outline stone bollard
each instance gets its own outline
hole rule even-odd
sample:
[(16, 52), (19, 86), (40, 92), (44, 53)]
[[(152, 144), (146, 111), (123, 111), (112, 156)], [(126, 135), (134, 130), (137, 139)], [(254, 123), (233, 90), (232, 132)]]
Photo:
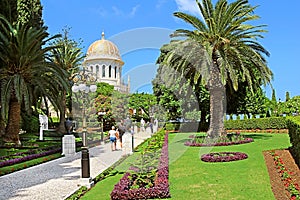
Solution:
[(76, 150), (75, 140), (75, 136), (73, 135), (65, 135), (62, 140), (62, 155), (68, 156), (73, 155), (75, 154)]

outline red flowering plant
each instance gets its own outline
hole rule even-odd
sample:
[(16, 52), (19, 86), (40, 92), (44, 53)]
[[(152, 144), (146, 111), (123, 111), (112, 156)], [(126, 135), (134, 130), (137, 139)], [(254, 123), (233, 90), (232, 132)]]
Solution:
[(274, 152), (271, 152), (272, 157), (273, 155), (274, 162), (279, 173), (282, 181), (284, 183), (285, 189), (289, 192), (291, 200), (300, 200), (300, 188), (298, 184), (294, 182), (291, 176), (292, 174), (285, 166), (285, 165), (282, 159), (279, 155)]
[[(158, 163), (157, 170), (155, 170), (156, 174), (153, 183), (149, 184), (145, 187), (141, 187), (133, 188), (132, 185), (133, 184), (132, 173), (126, 172), (125, 174), (115, 186), (113, 190), (110, 195), (112, 200), (116, 199), (133, 200), (138, 199), (169, 198), (170, 196), (168, 176), (169, 177), (168, 153), (168, 136), (166, 133), (163, 142), (163, 144), (160, 157)], [(140, 169), (134, 166), (129, 169), (135, 171), (139, 171)], [(144, 181), (142, 181), (142, 185), (144, 185)], [(153, 172), (155, 171), (151, 171), (151, 173)]]
[(247, 154), (239, 152), (213, 152), (215, 153), (204, 154), (201, 156), (201, 160), (205, 162), (227, 162), (241, 160), (246, 159), (248, 158)]

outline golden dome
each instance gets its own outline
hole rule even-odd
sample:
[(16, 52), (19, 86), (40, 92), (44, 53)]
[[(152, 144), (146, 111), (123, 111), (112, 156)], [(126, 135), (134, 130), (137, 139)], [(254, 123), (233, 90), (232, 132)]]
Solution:
[(104, 32), (102, 32), (102, 39), (94, 42), (90, 45), (87, 51), (87, 55), (85, 60), (105, 59), (108, 59), (118, 61), (122, 63), (123, 64), (119, 51), (116, 45), (110, 41), (104, 39)]

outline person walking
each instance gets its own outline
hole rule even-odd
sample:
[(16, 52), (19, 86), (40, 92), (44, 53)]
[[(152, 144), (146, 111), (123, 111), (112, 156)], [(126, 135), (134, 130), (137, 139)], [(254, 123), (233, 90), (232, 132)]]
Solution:
[(119, 133), (119, 136), (120, 146), (122, 150), (122, 137), (126, 130), (125, 126), (123, 122), (122, 120), (118, 126), (118, 129), (117, 129)]
[(116, 150), (117, 135), (119, 133), (116, 131), (114, 126), (113, 125), (110, 131), (109, 130), (109, 134), (111, 145), (111, 149), (112, 151)]

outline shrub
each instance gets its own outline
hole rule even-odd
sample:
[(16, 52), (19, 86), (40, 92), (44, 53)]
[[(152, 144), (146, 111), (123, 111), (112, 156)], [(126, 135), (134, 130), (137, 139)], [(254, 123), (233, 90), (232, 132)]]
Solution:
[(22, 115), (22, 122), (21, 127), (22, 129), (27, 131), (28, 132), (36, 133), (39, 132), (39, 118), (37, 116), (33, 115), (30, 116), (26, 114)]
[(154, 186), (149, 188), (144, 188), (130, 189), (131, 184), (131, 179), (129, 178), (131, 175), (128, 171), (115, 186), (112, 192), (111, 193), (111, 199), (138, 199), (161, 198), (166, 198), (170, 197), (168, 178), (168, 138), (167, 134), (165, 134), (164, 143), (162, 149), (161, 158), (160, 156), (156, 177), (154, 181)]
[(235, 129), (236, 130), (242, 130), (259, 129), (263, 130), (268, 129), (286, 129), (287, 127), (287, 122), (286, 118), (282, 117), (271, 117), (269, 118), (256, 118), (252, 119), (236, 120), (226, 120), (224, 124), (226, 129), (229, 130)]
[(294, 158), (294, 159), (298, 166), (300, 166), (300, 116), (296, 116), (298, 117), (288, 117), (287, 123), (289, 131), (290, 142), (292, 145), (291, 149), (291, 153)]

